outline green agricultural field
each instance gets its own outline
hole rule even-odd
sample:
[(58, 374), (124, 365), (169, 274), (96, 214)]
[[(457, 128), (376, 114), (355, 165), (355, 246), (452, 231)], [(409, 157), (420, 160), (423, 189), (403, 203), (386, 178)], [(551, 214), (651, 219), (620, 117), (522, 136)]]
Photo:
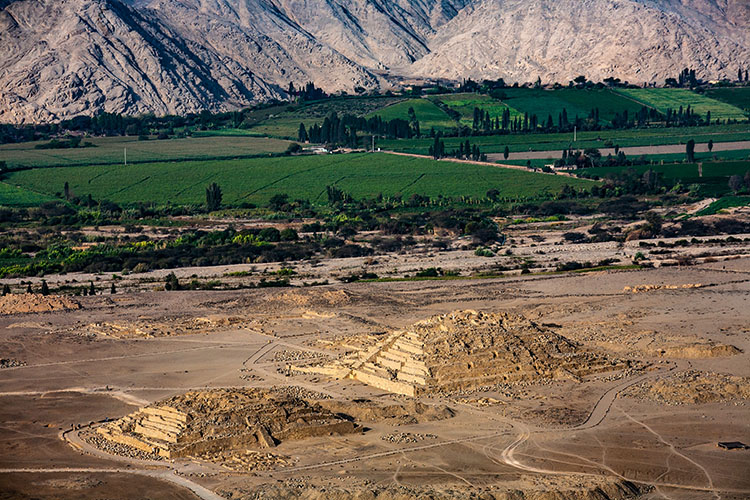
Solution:
[(574, 120), (576, 116), (582, 117), (586, 117), (594, 106), (590, 105), (578, 105), (563, 99), (561, 94), (556, 91), (551, 91), (540, 89), (514, 88), (508, 88), (501, 91), (504, 96), (500, 99), (510, 107), (515, 109), (522, 113), (526, 113), (537, 116), (540, 123), (547, 120), (550, 114), (556, 124), (560, 115), (565, 108), (570, 122)]
[(135, 162), (172, 160), (244, 157), (285, 151), (289, 143), (278, 139), (243, 136), (217, 136), (176, 139), (139, 141), (135, 136), (121, 137), (87, 138), (83, 142), (91, 142), (98, 147), (66, 149), (34, 149), (39, 142), (20, 143), (0, 146), (0, 161), (6, 161), (9, 167), (31, 167), (123, 163), (126, 149), (128, 162)]
[(462, 94), (441, 95), (430, 98), (431, 100), (440, 102), (459, 113), (461, 117), (460, 124), (470, 127), (473, 125), (474, 109), (479, 108), (489, 113), (490, 117), (494, 119), (502, 116), (506, 109), (510, 109), (511, 120), (524, 114), (487, 95), (471, 93), (464, 93)]
[[(577, 142), (573, 143), (573, 133), (495, 135), (458, 138), (448, 137), (444, 139), (448, 150), (458, 148), (458, 143), (468, 139), (473, 144), (478, 144), (484, 153), (501, 153), (507, 144), (511, 152), (532, 151), (556, 151), (571, 147), (582, 149), (590, 147), (599, 148), (607, 147), (604, 142), (609, 141), (622, 147), (635, 146), (651, 146), (671, 144), (685, 144), (690, 138), (699, 143), (705, 143), (712, 139), (715, 143), (750, 140), (750, 127), (745, 124), (693, 127), (609, 130), (582, 132), (577, 133)], [(433, 140), (429, 138), (417, 139), (382, 140), (377, 143), (382, 149), (403, 152), (426, 154)]]
[(297, 140), (299, 124), (304, 123), (308, 127), (316, 123), (321, 124), (325, 117), (334, 112), (340, 115), (347, 113), (362, 116), (370, 114), (404, 100), (402, 97), (342, 97), (300, 104), (292, 104), (270, 108), (266, 111), (262, 110), (255, 111), (252, 120), (250, 130), (253, 134)]
[(14, 183), (0, 182), (0, 206), (32, 207), (37, 206), (41, 203), (52, 200), (52, 196), (45, 194), (41, 194), (13, 185)]
[(631, 117), (642, 109), (643, 104), (621, 95), (609, 89), (560, 89), (553, 91), (554, 96), (566, 102), (568, 102), (577, 109), (589, 110), (592, 108), (598, 108), (600, 120), (611, 122), (614, 118), (616, 113), (622, 115), (626, 110)]
[(739, 87), (735, 88), (718, 88), (706, 90), (705, 95), (716, 100), (724, 102), (746, 111), (750, 113), (750, 87)]
[(369, 114), (367, 118), (377, 115), (384, 120), (392, 120), (398, 118), (408, 120), (408, 112), (409, 108), (413, 108), (422, 132), (426, 133), (432, 128), (439, 130), (456, 127), (456, 122), (451, 119), (451, 117), (430, 100), (418, 98), (402, 101)]
[(465, 196), (481, 198), (491, 188), (499, 189), (501, 196), (517, 199), (541, 197), (545, 192), (557, 192), (565, 183), (579, 188), (593, 186), (592, 181), (479, 165), (474, 165), (384, 154), (361, 154), (354, 154), (215, 161), (169, 162), (123, 166), (96, 166), (37, 169), (14, 172), (7, 176), (7, 183), (48, 194), (59, 192), (67, 180), (74, 195), (81, 196), (91, 194), (94, 199), (105, 199), (122, 204), (142, 202), (197, 204), (205, 201), (205, 186), (215, 181), (223, 188), (225, 204), (236, 205), (246, 202), (265, 205), (273, 194), (285, 193), (294, 199), (307, 199), (315, 203), (325, 203), (325, 186), (334, 184), (358, 199), (383, 194), (387, 196), (399, 193), (405, 197), (415, 193), (432, 196), (442, 195), (450, 197)]
[(747, 119), (746, 114), (740, 109), (734, 106), (691, 91), (687, 89), (663, 88), (648, 88), (646, 89), (618, 89), (619, 92), (644, 104), (655, 108), (665, 114), (668, 108), (676, 110), (682, 106), (684, 110), (688, 105), (699, 115), (705, 118), (706, 114), (710, 110), (712, 121), (718, 119), (724, 120), (729, 119), (743, 121)]

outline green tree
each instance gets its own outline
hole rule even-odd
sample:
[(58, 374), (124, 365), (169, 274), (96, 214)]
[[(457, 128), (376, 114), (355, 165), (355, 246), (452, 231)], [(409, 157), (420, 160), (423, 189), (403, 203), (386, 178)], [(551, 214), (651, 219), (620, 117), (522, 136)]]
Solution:
[(506, 145), (504, 149), (503, 155), (505, 160), (507, 160), (509, 157), (510, 152), (509, 148), (510, 147)]
[(180, 289), (179, 281), (173, 271), (166, 276), (165, 283), (165, 290), (170, 291), (175, 291)]
[(90, 281), (90, 285), (88, 289), (88, 292), (89, 296), (93, 296), (96, 295), (96, 289), (93, 283), (93, 281)]
[(309, 140), (309, 136), (304, 124), (305, 123), (300, 123), (298, 133), (298, 138), (299, 142), (305, 143)]
[(276, 211), (280, 211), (284, 206), (288, 204), (289, 197), (287, 194), (279, 193), (272, 196), (269, 200), (269, 207)]
[(709, 152), (712, 152), (714, 144), (713, 140), (711, 138), (708, 142), (708, 148)]
[(70, 190), (69, 183), (66, 181), (64, 184), (64, 196), (66, 200), (70, 200)]
[(8, 284), (4, 284), (2, 290), (2, 296), (5, 296), (11, 294), (11, 290)]
[(729, 179), (728, 184), (729, 188), (736, 194), (742, 189), (743, 183), (743, 178), (738, 175), (732, 175)]
[(42, 280), (41, 293), (42, 295), (46, 296), (50, 294), (50, 291), (47, 283), (46, 280)]
[(116, 294), (116, 287), (114, 282), (112, 282), (110, 292), (112, 294)]
[(297, 143), (290, 143), (286, 151), (287, 156), (288, 155), (302, 153), (303, 149), (301, 145)]
[(689, 163), (693, 163), (695, 160), (695, 142), (692, 138), (687, 142), (686, 147), (686, 161)]
[(280, 236), (282, 241), (295, 241), (299, 239), (298, 233), (292, 228), (286, 228), (281, 231)]
[(209, 211), (214, 211), (219, 209), (221, 205), (222, 199), (222, 191), (220, 187), (214, 182), (209, 185), (206, 189), (206, 206)]
[(33, 293), (33, 291), (31, 287), (31, 283), (28, 283), (27, 286), (26, 293), (31, 294)]

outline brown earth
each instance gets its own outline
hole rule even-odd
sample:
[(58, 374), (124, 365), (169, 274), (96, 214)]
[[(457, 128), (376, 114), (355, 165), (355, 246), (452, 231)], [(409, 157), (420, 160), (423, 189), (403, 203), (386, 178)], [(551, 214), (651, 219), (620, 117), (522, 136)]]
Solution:
[[(322, 498), (427, 498), (592, 499), (637, 497), (688, 500), (710, 497), (735, 500), (750, 496), (749, 454), (717, 448), (717, 441), (750, 441), (747, 388), (750, 372), (747, 312), (750, 308), (750, 258), (684, 267), (419, 282), (350, 283), (311, 288), (160, 292), (119, 292), (115, 301), (101, 296), (79, 298), (85, 308), (0, 317), (1, 356), (27, 362), (0, 371), (0, 490), (10, 498), (203, 498)], [(343, 365), (400, 331), (422, 341), (421, 352), (409, 352), (413, 339), (399, 344), (413, 361), (426, 360), (446, 384), (473, 369), (488, 376), (525, 371), (517, 382), (470, 386), (450, 394), (433, 390), (410, 398), (354, 380), (286, 370), (290, 364), (315, 363), (322, 355)], [(85, 442), (86, 433), (133, 414), (133, 437), (136, 423), (172, 440), (166, 448), (177, 451), (187, 436), (194, 443), (236, 439), (236, 444), (162, 460)], [(177, 329), (181, 321), (215, 316), (242, 318), (240, 323), (192, 328), (189, 335), (119, 336), (81, 334), (91, 325), (107, 323)], [(279, 408), (360, 426), (361, 432), (283, 437), (294, 424)], [(573, 369), (589, 361), (617, 362), (631, 360), (623, 368), (589, 373)], [(644, 293), (622, 293), (625, 287), (643, 284), (666, 285)], [(260, 448), (257, 430), (264, 424), (275, 447)], [(343, 267), (343, 260), (321, 264), (326, 273)], [(556, 367), (569, 363), (571, 376), (555, 376)], [(581, 255), (595, 247), (574, 245), (566, 251)], [(686, 350), (697, 347), (704, 351), (686, 360)], [(158, 410), (154, 419), (144, 417), (143, 407)], [(481, 357), (492, 350), (501, 354), (492, 362)], [(639, 490), (617, 492), (629, 480)], [(670, 288), (700, 282), (701, 288)], [(479, 355), (472, 368), (467, 352)], [(255, 415), (249, 426), (241, 417)], [(275, 419), (282, 430), (276, 440)]]
[(80, 303), (68, 297), (52, 295), (45, 296), (40, 294), (12, 294), (0, 297), (0, 315), (7, 315), (37, 312), (46, 312), (76, 309), (81, 308)]

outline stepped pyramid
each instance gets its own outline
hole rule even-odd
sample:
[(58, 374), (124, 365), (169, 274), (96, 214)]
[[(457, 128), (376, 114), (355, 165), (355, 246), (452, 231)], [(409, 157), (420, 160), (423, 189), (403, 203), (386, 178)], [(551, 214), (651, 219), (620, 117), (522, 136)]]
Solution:
[(127, 416), (98, 428), (97, 432), (108, 440), (167, 458), (191, 456), (237, 449), (275, 447), (277, 442), (299, 439), (315, 436), (352, 433), (360, 430), (357, 425), (317, 405), (277, 391), (256, 389), (219, 389), (215, 390), (189, 392), (141, 409)]
[(493, 384), (568, 378), (579, 379), (584, 375), (626, 367), (624, 362), (612, 360), (584, 349), (576, 344), (522, 316), (501, 313), (491, 314), (467, 310), (433, 317), (415, 324), (407, 330), (394, 332), (371, 348), (360, 354), (348, 373), (348, 377), (389, 392), (410, 396), (422, 393), (471, 389)]
[(185, 429), (190, 418), (187, 414), (167, 406), (157, 406), (155, 407), (145, 407), (136, 412), (105, 426), (97, 428), (97, 432), (108, 440), (129, 446), (148, 453), (156, 453), (166, 458), (171, 458), (170, 445), (177, 443), (181, 434)]

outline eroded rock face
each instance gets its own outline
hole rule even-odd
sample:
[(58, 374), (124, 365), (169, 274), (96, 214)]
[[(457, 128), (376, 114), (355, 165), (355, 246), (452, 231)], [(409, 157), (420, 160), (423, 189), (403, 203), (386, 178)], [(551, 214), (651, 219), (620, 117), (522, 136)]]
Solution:
[(508, 82), (537, 80), (566, 82), (583, 73), (594, 81), (614, 76), (635, 83), (662, 81), (691, 66), (700, 78), (736, 77), (738, 61), (750, 60), (750, 6), (740, 0), (377, 0), (128, 0), (15, 0), (0, 3), (0, 122), (40, 122), (105, 111), (132, 114), (151, 112), (158, 114), (234, 109), (263, 100), (284, 98), (288, 84), (312, 81), (328, 92), (387, 86), (386, 75), (460, 79), (504, 78)]
[(108, 440), (148, 453), (153, 453), (166, 458), (206, 455), (236, 449), (257, 448), (271, 448), (281, 441), (302, 439), (315, 436), (347, 434), (360, 431), (355, 424), (336, 415), (320, 406), (280, 391), (253, 389), (217, 389), (205, 391), (193, 391), (161, 401), (97, 429), (98, 433)]
[(748, 8), (738, 1), (687, 0), (683, 1), (661, 0), (478, 0), (442, 27), (429, 42), (430, 53), (409, 67), (410, 73), (448, 78), (503, 78), (507, 81), (533, 81), (540, 77), (542, 81), (566, 83), (581, 74), (596, 82), (613, 76), (632, 83), (663, 82), (666, 77), (675, 77), (684, 67), (694, 68), (699, 78), (714, 79), (724, 77), (735, 78), (737, 73), (736, 61), (747, 60), (750, 55), (750, 36)]

